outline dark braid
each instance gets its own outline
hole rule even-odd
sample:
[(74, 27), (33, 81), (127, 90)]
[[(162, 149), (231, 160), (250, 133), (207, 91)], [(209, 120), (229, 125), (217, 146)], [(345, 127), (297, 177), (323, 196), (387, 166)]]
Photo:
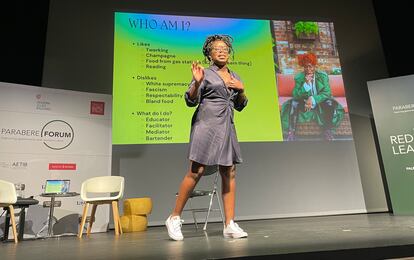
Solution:
[(213, 42), (218, 40), (222, 41), (228, 46), (229, 50), (229, 54), (232, 54), (233, 61), (234, 59), (234, 50), (232, 46), (233, 38), (229, 35), (211, 35), (207, 37), (203, 45), (203, 50), (202, 48), (203, 54), (208, 60), (209, 61), (211, 61), (209, 56), (212, 49), (212, 44)]

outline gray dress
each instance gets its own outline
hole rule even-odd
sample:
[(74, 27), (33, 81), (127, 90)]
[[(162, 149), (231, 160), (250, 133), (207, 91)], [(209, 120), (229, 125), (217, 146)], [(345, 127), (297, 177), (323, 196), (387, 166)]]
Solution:
[[(240, 101), (238, 92), (232, 89), (227, 88), (224, 82), (217, 72), (218, 68), (215, 64), (204, 70), (204, 78), (198, 90), (197, 98), (194, 100), (189, 99), (189, 90), (194, 82), (191, 82), (189, 88), (185, 94), (185, 99), (188, 106), (192, 107), (198, 105), (192, 119), (189, 153), (189, 159), (204, 165), (217, 165), (230, 166), (237, 163), (241, 163), (242, 159), (234, 125), (234, 113), (233, 108), (240, 112), (247, 104), (247, 99)], [(231, 71), (230, 72), (235, 79), (241, 80), (238, 75)]]

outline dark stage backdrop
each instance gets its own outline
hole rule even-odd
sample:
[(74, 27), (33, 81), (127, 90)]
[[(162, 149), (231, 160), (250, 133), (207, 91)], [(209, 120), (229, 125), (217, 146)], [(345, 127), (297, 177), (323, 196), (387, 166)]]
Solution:
[[(112, 94), (114, 37), (114, 12), (137, 12), (200, 16), (266, 19), (302, 19), (334, 22), (335, 30), (349, 110), (350, 119), (354, 140), (333, 142), (313, 141), (296, 142), (242, 143), (241, 147), (245, 163), (238, 167), (237, 217), (243, 219), (300, 216), (385, 211), (387, 207), (371, 127), (371, 110), (365, 81), (386, 77), (386, 69), (371, 1), (344, 1), (340, 2), (320, 1), (298, 3), (280, 2), (271, 5), (258, 3), (244, 6), (230, 1), (220, 3), (220, 9), (214, 4), (206, 4), (153, 1), (146, 3), (133, 3), (125, 1), (57, 1), (51, 0), (43, 79), (43, 86)], [(139, 145), (113, 145), (112, 174), (126, 176), (125, 197), (137, 197), (148, 196), (153, 199), (154, 209), (150, 219), (151, 224), (161, 224), (171, 211), (179, 184), (188, 167), (186, 144), (143, 144)], [(200, 184), (202, 188), (211, 183), (211, 179), (205, 177)]]

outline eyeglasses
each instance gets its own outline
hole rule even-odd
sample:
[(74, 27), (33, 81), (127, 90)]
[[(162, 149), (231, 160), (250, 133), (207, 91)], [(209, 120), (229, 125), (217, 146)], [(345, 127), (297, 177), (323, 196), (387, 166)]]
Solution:
[(229, 48), (227, 47), (215, 47), (211, 49), (214, 51), (217, 52), (229, 53)]

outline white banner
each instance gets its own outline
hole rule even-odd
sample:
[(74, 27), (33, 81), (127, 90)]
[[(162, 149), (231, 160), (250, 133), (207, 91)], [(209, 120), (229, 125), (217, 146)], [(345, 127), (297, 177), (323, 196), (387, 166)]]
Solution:
[[(44, 198), (39, 195), (44, 192), (45, 181), (49, 179), (70, 179), (70, 191), (80, 193), (81, 183), (91, 177), (111, 175), (111, 125), (112, 99), (110, 95), (99, 94), (62, 90), (4, 83), (0, 83), (0, 179), (16, 183), (23, 183), (27, 186), (24, 192), (25, 197), (33, 196), (41, 202), (37, 208), (43, 217), (47, 217), (48, 208), (42, 208), (43, 201), (50, 201), (50, 198)], [(65, 222), (63, 218), (75, 214), (82, 214), (82, 202), (80, 196), (66, 198), (57, 198), (61, 203), (61, 207), (55, 208), (54, 216), (61, 222)], [(99, 206), (92, 232), (106, 231), (109, 220), (109, 206)], [(27, 213), (27, 219), (41, 223), (32, 223), (34, 234), (45, 223), (46, 219), (36, 219), (31, 216), (31, 209), (36, 209), (32, 205)], [(58, 228), (63, 234), (69, 230), (64, 227)], [(77, 216), (72, 218), (72, 222), (77, 219)]]

